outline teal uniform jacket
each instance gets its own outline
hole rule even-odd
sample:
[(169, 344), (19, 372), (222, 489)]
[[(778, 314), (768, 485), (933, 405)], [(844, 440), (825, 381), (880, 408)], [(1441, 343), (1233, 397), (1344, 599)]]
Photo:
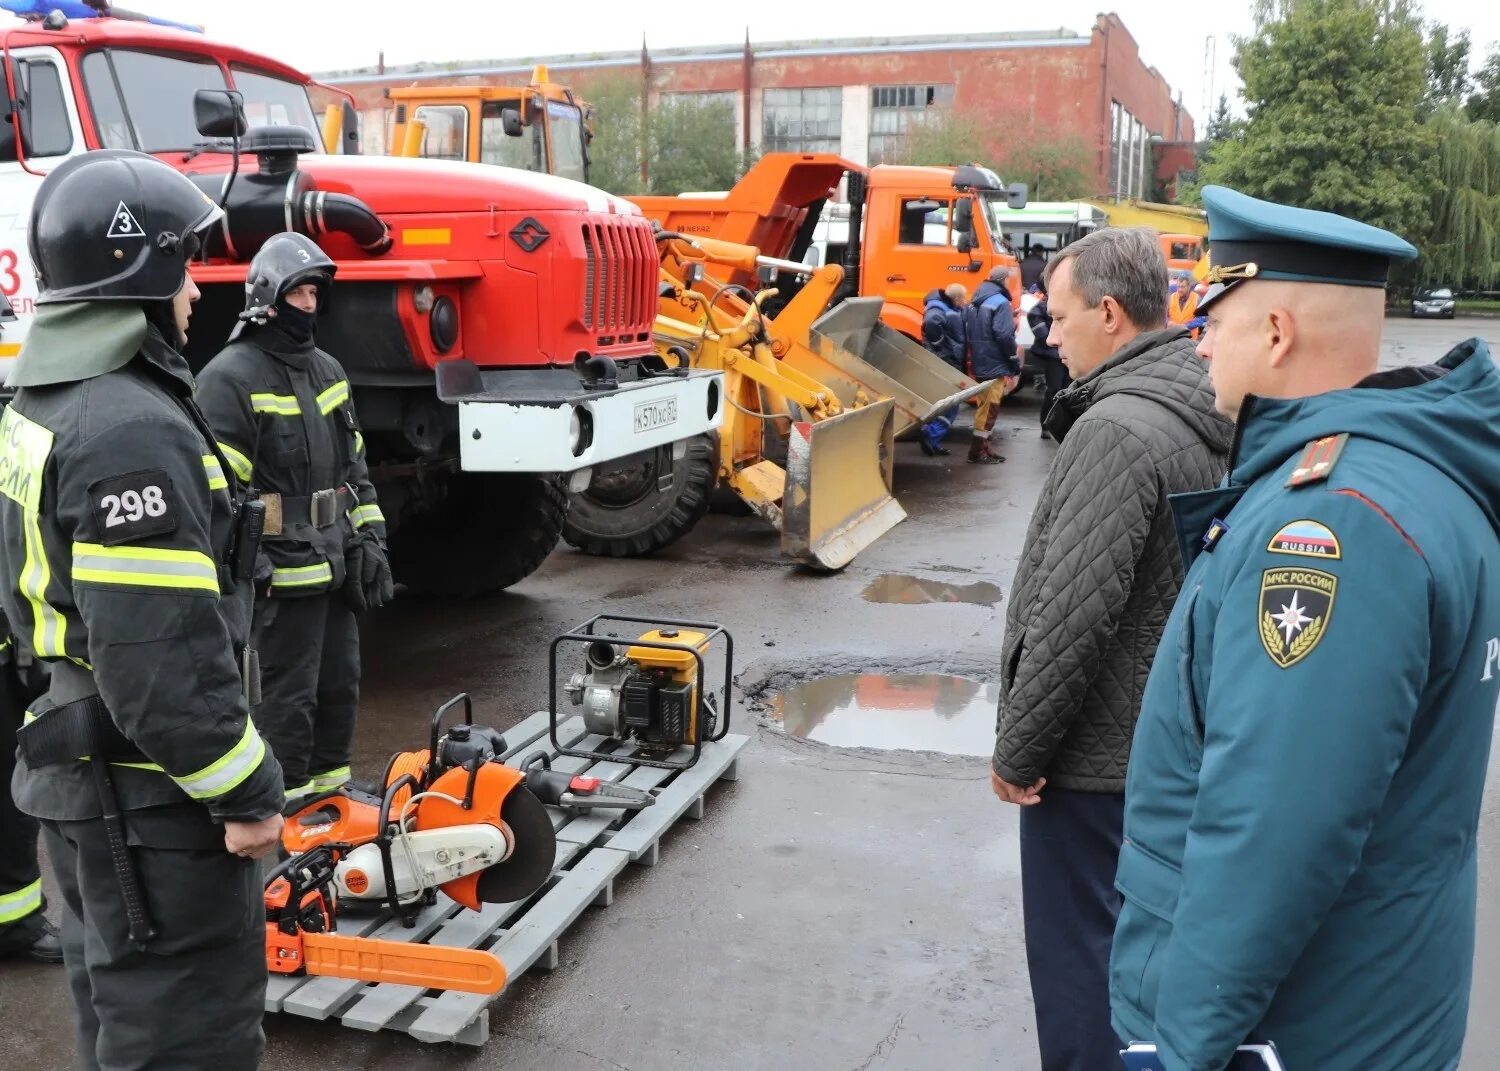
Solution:
[(1274, 1041), (1291, 1071), (1440, 1071), (1457, 1067), (1465, 1030), (1475, 941), (1477, 827), (1500, 683), (1500, 374), (1477, 338), (1453, 350), (1436, 368), (1380, 373), (1355, 388), (1297, 400), (1247, 399), (1226, 484), (1217, 490), (1172, 498), (1189, 569), (1148, 680), (1127, 777), (1125, 826), (1116, 885), (1124, 897), (1109, 968), (1113, 1024), (1121, 1039), (1156, 1042), (1168, 1071), (1220, 1071), (1247, 1037)]

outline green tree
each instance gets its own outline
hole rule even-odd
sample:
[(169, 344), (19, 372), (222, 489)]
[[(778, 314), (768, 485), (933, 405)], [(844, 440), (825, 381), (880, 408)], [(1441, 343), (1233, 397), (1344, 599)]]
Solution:
[(665, 96), (652, 111), (650, 118), (650, 156), (649, 179), (652, 194), (674, 195), (687, 191), (722, 190), (731, 187), (742, 172), (735, 142), (734, 106), (729, 101), (698, 98), (687, 93)]
[(593, 107), (593, 137), (590, 143), (590, 184), (612, 193), (626, 195), (641, 192), (640, 167), (642, 146), (640, 93), (641, 81), (638, 75), (613, 73), (591, 78), (576, 87), (579, 95)]
[(990, 167), (996, 162), (990, 154), (988, 143), (991, 132), (985, 115), (976, 111), (949, 108), (927, 117), (926, 121), (911, 127), (906, 132), (900, 151), (892, 162), (921, 166), (940, 166), (961, 163), (979, 163)]
[(1500, 126), (1485, 120), (1471, 121), (1453, 104), (1434, 113), (1427, 124), (1437, 141), (1438, 181), (1430, 204), (1432, 230), (1424, 246), (1416, 274), (1425, 282), (1490, 288), (1500, 276)]
[(1428, 53), (1420, 22), (1405, 0), (1260, 0), (1255, 32), (1236, 41), (1235, 66), (1242, 80), (1248, 117), (1240, 136), (1217, 144), (1201, 174), (1205, 183), (1219, 183), (1275, 201), (1350, 215), (1400, 233), (1420, 245), (1425, 236), (1436, 176), (1434, 133), (1418, 121), (1428, 90)]
[(1472, 80), (1472, 91), (1465, 104), (1465, 115), (1471, 120), (1483, 120), (1491, 122), (1500, 122), (1500, 44), (1492, 45), (1484, 64)]
[(1453, 35), (1445, 24), (1434, 21), (1428, 25), (1426, 42), (1428, 79), (1427, 110), (1462, 101), (1468, 93), (1471, 44), (1469, 30), (1464, 29)]
[(1176, 203), (1196, 207), (1201, 206), (1201, 192), (1205, 168), (1220, 145), (1241, 136), (1245, 126), (1245, 120), (1234, 115), (1230, 108), (1227, 94), (1221, 94), (1214, 111), (1210, 117), (1204, 132), (1204, 138), (1197, 146), (1198, 170), (1191, 180), (1178, 187)]
[(1030, 198), (1038, 200), (1071, 200), (1091, 194), (1096, 183), (1094, 149), (1080, 136), (1038, 125), (1034, 120), (977, 109), (946, 109), (909, 130), (897, 162), (922, 165), (946, 165), (974, 163), (994, 168), (1008, 181), (1027, 182)]

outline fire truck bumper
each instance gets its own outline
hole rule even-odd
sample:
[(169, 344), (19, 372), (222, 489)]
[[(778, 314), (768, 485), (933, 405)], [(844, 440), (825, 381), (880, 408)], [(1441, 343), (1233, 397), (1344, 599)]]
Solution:
[(565, 380), (550, 371), (484, 373), (480, 384), (470, 380), (461, 391), (445, 390), (440, 376), (439, 397), (458, 407), (462, 468), (467, 471), (500, 472), (573, 472), (714, 431), (722, 425), (724, 400), (721, 372), (695, 371), (628, 382), (602, 389), (584, 389), (570, 372)]

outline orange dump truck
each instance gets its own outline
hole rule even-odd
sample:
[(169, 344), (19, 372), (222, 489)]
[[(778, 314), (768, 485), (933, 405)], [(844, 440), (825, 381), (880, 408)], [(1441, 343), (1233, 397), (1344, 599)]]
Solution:
[[(1004, 186), (992, 170), (970, 165), (935, 167), (880, 165), (867, 169), (835, 154), (770, 153), (760, 159), (729, 192), (631, 197), (645, 215), (668, 231), (691, 237), (716, 238), (759, 248), (763, 256), (808, 264), (843, 263), (847, 296), (883, 297), (882, 323), (918, 341), (925, 294), (959, 280), (972, 292), (995, 266), (1017, 267), (1017, 261), (1005, 242), (997, 220), (1004, 208), (1025, 206), (1025, 185)], [(709, 271), (723, 280), (754, 289), (759, 281), (751, 273), (709, 265)], [(845, 183), (849, 202), (826, 211), (841, 181)], [(1019, 302), (1019, 272), (1011, 276), (1012, 300)]]

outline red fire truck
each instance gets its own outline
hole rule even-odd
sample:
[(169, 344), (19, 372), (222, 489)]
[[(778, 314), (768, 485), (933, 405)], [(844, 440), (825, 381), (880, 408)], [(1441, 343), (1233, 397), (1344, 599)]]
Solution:
[[(194, 314), (189, 357), (200, 365), (221, 347), (243, 303), (246, 265), (268, 236), (289, 229), (312, 235), (338, 264), (338, 284), (318, 337), (349, 373), (391, 536), (396, 577), (415, 589), (460, 594), (508, 586), (533, 571), (555, 544), (564, 522), (567, 484), (587, 486), (593, 466), (639, 456), (641, 472), (669, 471), (689, 440), (715, 430), (722, 420), (720, 374), (666, 368), (651, 356), (658, 262), (650, 224), (632, 204), (578, 182), (505, 168), (357, 155), (355, 131), (326, 131), (340, 153), (325, 153), (308, 93), (310, 77), (278, 61), (186, 30), (120, 17), (76, 17), (100, 5), (4, 2), (0, 6), (29, 14), (0, 28), (10, 121), (0, 126), (0, 286), (12, 312), (0, 326), (0, 360), (9, 365), (19, 351), (34, 309), (35, 287), (25, 234), (31, 203), (45, 173), (70, 156), (101, 147), (147, 151), (185, 172), (226, 208), (225, 222), (192, 272), (204, 295)], [(249, 129), (234, 140), (200, 133), (198, 105), (226, 90), (238, 92)]]

